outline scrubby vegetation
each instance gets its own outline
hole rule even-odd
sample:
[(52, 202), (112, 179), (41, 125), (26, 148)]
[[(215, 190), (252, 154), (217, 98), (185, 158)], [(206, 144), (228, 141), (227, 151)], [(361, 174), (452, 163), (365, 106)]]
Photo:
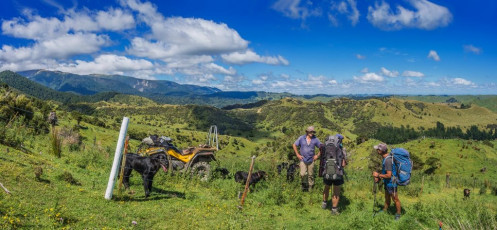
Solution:
[[(306, 101), (290, 98), (269, 101), (244, 107), (234, 106), (227, 110), (195, 105), (162, 105), (140, 97), (117, 96), (104, 102), (77, 102), (75, 108), (56, 101), (43, 101), (24, 95), (6, 85), (0, 89), (0, 116), (6, 119), (0, 122), (0, 181), (12, 194), (0, 190), (0, 229), (92, 229), (96, 228), (125, 229), (265, 229), (269, 228), (286, 229), (319, 228), (358, 229), (433, 229), (441, 221), (446, 229), (497, 229), (497, 153), (495, 135), (496, 114), (473, 104), (470, 109), (457, 109), (445, 104), (432, 104), (394, 98), (381, 98), (362, 100), (339, 98), (324, 102)], [(116, 187), (112, 201), (105, 200), (103, 196), (107, 183), (120, 125), (124, 115), (130, 117), (128, 133), (131, 138), (129, 152), (135, 152), (140, 144), (140, 140), (150, 134), (171, 136), (179, 149), (205, 143), (208, 126), (216, 123), (220, 131), (220, 151), (216, 152), (217, 163), (212, 163), (213, 168), (227, 168), (232, 174), (239, 170), (248, 171), (250, 156), (257, 155), (255, 169), (268, 171), (268, 179), (260, 183), (249, 193), (243, 209), (239, 209), (238, 193), (243, 187), (232, 179), (214, 178), (208, 182), (201, 182), (179, 173), (171, 174), (157, 173), (151, 198), (145, 199), (140, 175), (133, 172), (131, 179), (131, 194)], [(350, 156), (346, 182), (340, 206), (341, 216), (331, 216), (329, 210), (320, 209), (322, 181), (317, 179), (316, 189), (308, 193), (300, 192), (298, 180), (291, 182), (286, 181), (286, 175), (277, 175), (276, 164), (296, 160), (291, 145), (307, 125), (316, 125), (318, 139), (324, 141), (325, 137), (339, 132), (345, 135), (345, 145)], [(380, 160), (371, 147), (380, 141), (385, 141), (392, 147), (402, 147), (408, 149), (414, 162), (414, 173), (411, 184), (399, 190), (403, 208), (403, 217), (397, 223), (393, 219), (393, 210), (373, 216), (373, 204), (371, 171), (379, 169)], [(60, 143), (60, 159), (51, 153), (51, 135), (46, 118), (51, 110), (57, 111), (59, 122), (55, 127)], [(463, 199), (463, 188), (471, 189), (471, 198)], [(383, 202), (383, 194), (379, 193), (377, 211)], [(446, 175), (450, 175), (450, 182), (446, 183)]]

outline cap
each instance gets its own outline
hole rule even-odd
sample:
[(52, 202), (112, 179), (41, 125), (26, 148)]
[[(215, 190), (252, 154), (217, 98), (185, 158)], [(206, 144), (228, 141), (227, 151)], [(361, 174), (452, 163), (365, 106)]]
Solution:
[(340, 134), (336, 134), (335, 136), (339, 139), (344, 139), (344, 136)]
[(389, 149), (388, 148), (387, 144), (383, 143), (379, 143), (379, 144), (374, 146), (374, 149), (378, 150), (378, 149), (383, 152), (385, 152)]
[(309, 132), (315, 132), (314, 126), (311, 126), (307, 127), (308, 128), (304, 131)]

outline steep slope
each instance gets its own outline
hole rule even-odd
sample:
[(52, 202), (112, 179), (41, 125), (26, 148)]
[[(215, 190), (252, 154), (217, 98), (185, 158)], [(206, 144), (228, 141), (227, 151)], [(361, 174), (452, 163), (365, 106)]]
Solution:
[(89, 95), (101, 92), (106, 92), (111, 91), (128, 94), (145, 95), (151, 95), (155, 94), (166, 95), (200, 95), (213, 93), (221, 91), (215, 88), (190, 85), (183, 85), (171, 81), (161, 80), (151, 80), (139, 79), (131, 77), (116, 75), (81, 75), (61, 72), (57, 71), (39, 70), (31, 70), (18, 73), (34, 81), (56, 90), (66, 92), (73, 92), (84, 95)]

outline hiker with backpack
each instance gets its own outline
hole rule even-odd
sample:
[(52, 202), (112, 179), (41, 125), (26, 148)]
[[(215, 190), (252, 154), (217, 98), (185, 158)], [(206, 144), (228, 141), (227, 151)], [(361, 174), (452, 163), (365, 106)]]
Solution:
[(337, 134), (334, 136), (329, 135), (326, 139), (325, 144), (321, 146), (321, 153), (319, 176), (323, 176), (323, 182), (325, 185), (323, 192), (323, 197), (322, 208), (325, 209), (327, 208), (329, 193), (331, 187), (333, 192), (331, 202), (332, 200), (332, 206), (331, 213), (335, 215), (339, 214), (338, 210), (338, 206), (340, 195), (341, 189), (341, 185), (344, 184), (344, 168), (346, 165), (346, 153), (344, 148), (342, 142), (344, 138), (341, 134)]
[(391, 153), (388, 153), (388, 146), (384, 143), (380, 143), (373, 148), (377, 151), (377, 153), (383, 157), (382, 166), (382, 173), (374, 172), (372, 174), (376, 183), (381, 179), (383, 179), (385, 191), (385, 200), (384, 211), (388, 211), (387, 210), (390, 204), (391, 200), (393, 200), (395, 204), (396, 210), (395, 220), (400, 219), (401, 213), (401, 203), (398, 197), (398, 193), (397, 186), (399, 185), (404, 186), (410, 184), (410, 178), (412, 167), (412, 162), (408, 151), (404, 149), (400, 148), (395, 148), (391, 150)]
[[(300, 175), (302, 183), (302, 191), (307, 191), (313, 187), (314, 183), (313, 170), (314, 172), (314, 162), (318, 159), (321, 154), (320, 150), (316, 156), (315, 152), (315, 148), (319, 148), (321, 144), (319, 140), (315, 135), (315, 131), (313, 126), (310, 126), (305, 130), (306, 134), (301, 136), (294, 142), (293, 147), (295, 153), (300, 162), (299, 164), (300, 168)], [(300, 154), (298, 149), (297, 147), (300, 147)]]

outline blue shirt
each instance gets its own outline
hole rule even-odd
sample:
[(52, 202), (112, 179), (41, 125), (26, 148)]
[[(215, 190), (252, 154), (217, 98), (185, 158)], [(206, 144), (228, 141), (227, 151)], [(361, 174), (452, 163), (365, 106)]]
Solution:
[(313, 158), (315, 154), (315, 148), (320, 148), (318, 147), (322, 144), (321, 143), (317, 137), (313, 136), (309, 144), (307, 142), (306, 135), (302, 135), (304, 136), (300, 136), (295, 142), (295, 145), (300, 147), (300, 154), (302, 155), (304, 163), (309, 164), (313, 162)]

